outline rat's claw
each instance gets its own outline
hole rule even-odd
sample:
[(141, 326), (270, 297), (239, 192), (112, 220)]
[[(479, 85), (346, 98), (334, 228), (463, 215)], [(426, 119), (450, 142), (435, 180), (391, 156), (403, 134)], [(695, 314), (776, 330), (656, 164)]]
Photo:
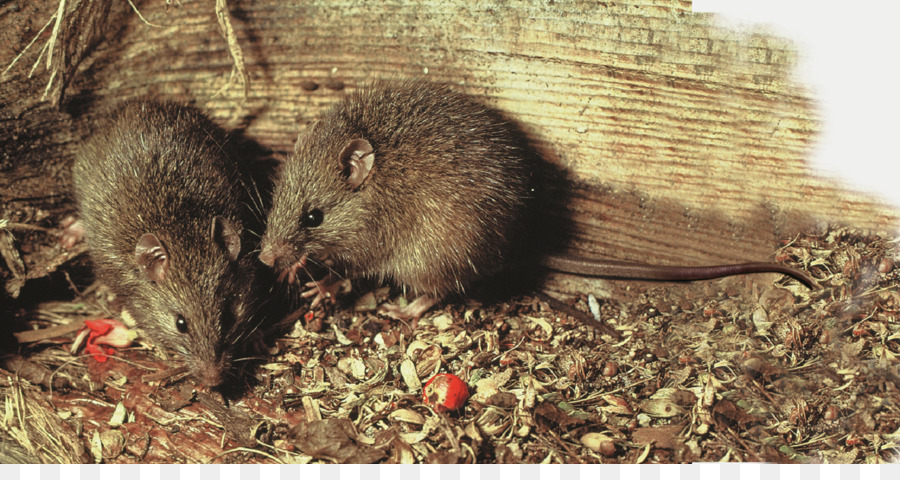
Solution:
[(288, 274), (289, 272), (289, 270), (284, 270), (280, 272), (277, 278), (277, 282), (282, 282)]
[(315, 287), (316, 282), (309, 282), (305, 285), (308, 287), (314, 287), (301, 293), (301, 297), (305, 298), (314, 297), (311, 303), (310, 308), (316, 308), (322, 301), (327, 300), (331, 298), (331, 294), (328, 292), (323, 293), (320, 289), (320, 287)]
[(314, 308), (324, 301), (332, 299), (338, 294), (344, 284), (344, 280), (330, 273), (320, 280), (307, 282), (305, 286), (310, 288), (301, 294), (302, 298), (307, 298), (315, 296), (311, 304), (311, 308)]
[[(319, 293), (319, 290), (316, 288), (311, 288), (301, 293), (301, 297), (306, 298), (310, 297)], [(316, 282), (308, 282), (304, 285), (307, 287), (314, 287), (315, 283)]]
[(278, 276), (277, 279), (278, 282), (282, 282), (286, 279), (288, 284), (293, 284), (298, 277), (297, 273), (300, 269), (304, 268), (305, 264), (306, 257), (304, 256), (301, 260), (293, 264), (289, 267), (281, 271)]

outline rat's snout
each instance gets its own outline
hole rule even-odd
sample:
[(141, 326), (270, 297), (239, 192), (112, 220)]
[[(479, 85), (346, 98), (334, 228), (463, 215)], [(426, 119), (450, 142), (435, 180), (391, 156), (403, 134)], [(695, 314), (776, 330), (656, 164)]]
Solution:
[(293, 253), (292, 249), (287, 243), (279, 241), (270, 241), (263, 239), (259, 256), (261, 262), (270, 267), (274, 267), (279, 270), (285, 269), (288, 266), (283, 264), (289, 263), (287, 259), (289, 259)]
[(270, 267), (273, 267), (277, 257), (271, 243), (264, 241), (259, 255), (259, 258), (261, 262)]
[(229, 366), (223, 359), (220, 358), (210, 362), (205, 362), (194, 369), (193, 374), (202, 385), (211, 388), (219, 386), (224, 380), (225, 373)]
[(298, 270), (305, 268), (307, 258), (307, 254), (300, 255), (298, 260), (298, 253), (292, 246), (285, 242), (281, 241), (269, 241), (266, 237), (262, 241), (259, 260), (270, 267), (273, 267), (276, 272), (280, 272), (277, 278), (278, 283), (286, 279), (289, 284), (293, 284), (297, 276)]

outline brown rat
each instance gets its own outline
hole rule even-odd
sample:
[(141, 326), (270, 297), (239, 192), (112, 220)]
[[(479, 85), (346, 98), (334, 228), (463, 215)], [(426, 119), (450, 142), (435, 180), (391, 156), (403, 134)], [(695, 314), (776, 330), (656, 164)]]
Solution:
[(124, 103), (80, 149), (72, 171), (80, 218), (97, 272), (119, 296), (141, 327), (156, 340), (182, 354), (190, 371), (204, 386), (218, 386), (229, 372), (238, 347), (257, 327), (253, 286), (255, 263), (247, 254), (254, 218), (248, 181), (225, 133), (197, 109), (175, 103), (137, 100)]
[[(401, 317), (417, 317), (446, 294), (464, 290), (475, 280), (499, 271), (526, 210), (532, 169), (520, 133), (499, 115), (464, 95), (425, 81), (413, 80), (395, 83), (381, 82), (352, 93), (302, 135), (276, 183), (267, 229), (262, 239), (260, 259), (292, 281), (307, 262), (328, 259), (352, 277), (363, 276), (392, 281), (410, 288), (421, 297), (404, 309), (389, 307), (385, 313)], [(762, 271), (774, 271), (792, 275), (808, 283), (815, 283), (802, 271), (776, 264), (753, 264), (706, 267), (666, 267), (600, 260), (590, 261), (550, 255), (543, 263), (556, 270), (587, 275), (668, 280), (689, 280)], [(311, 283), (320, 297), (335, 292), (333, 278)]]

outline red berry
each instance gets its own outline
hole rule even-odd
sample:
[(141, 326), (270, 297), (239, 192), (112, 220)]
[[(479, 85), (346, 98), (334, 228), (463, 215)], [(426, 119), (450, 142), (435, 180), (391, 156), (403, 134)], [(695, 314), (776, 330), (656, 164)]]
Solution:
[(430, 405), (438, 411), (451, 411), (456, 410), (464, 404), (469, 395), (467, 385), (458, 376), (451, 374), (437, 374), (430, 379), (426, 384), (423, 391), (424, 401), (426, 405)]

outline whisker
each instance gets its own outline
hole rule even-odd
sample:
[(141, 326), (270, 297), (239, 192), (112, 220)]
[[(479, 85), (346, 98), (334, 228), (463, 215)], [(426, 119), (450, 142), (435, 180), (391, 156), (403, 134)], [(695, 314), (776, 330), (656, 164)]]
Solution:
[(241, 178), (239, 182), (249, 202), (245, 201), (242, 202), (248, 212), (260, 223), (264, 223), (266, 216), (265, 202), (261, 193), (257, 182), (252, 178)]
[(264, 218), (266, 212), (265, 203), (264, 199), (257, 182), (252, 182), (252, 192), (248, 187), (248, 194), (256, 209), (259, 214)]
[(304, 266), (303, 270), (306, 275), (310, 280), (313, 284), (318, 292), (318, 295), (323, 298), (324, 298), (325, 294), (319, 283), (312, 276), (308, 270)]
[(245, 356), (247, 357), (236, 358), (232, 360), (232, 363), (245, 362), (255, 360), (263, 360), (267, 358), (266, 356)]
[(239, 328), (236, 324), (229, 333), (230, 343), (234, 344), (238, 343), (245, 338), (249, 338), (249, 336), (254, 334), (264, 322), (264, 319), (261, 315), (258, 320), (254, 320), (254, 317), (257, 317), (258, 312), (256, 312), (248, 319), (248, 323), (256, 322), (255, 323), (252, 328), (248, 329)]
[(249, 228), (247, 228), (246, 231), (248, 232), (256, 238), (261, 238), (261, 234), (253, 229)]
[(336, 270), (323, 261), (319, 261), (311, 257), (307, 257), (307, 262), (312, 263), (319, 267), (326, 269), (330, 274), (342, 280), (345, 280), (345, 277), (337, 270)]

